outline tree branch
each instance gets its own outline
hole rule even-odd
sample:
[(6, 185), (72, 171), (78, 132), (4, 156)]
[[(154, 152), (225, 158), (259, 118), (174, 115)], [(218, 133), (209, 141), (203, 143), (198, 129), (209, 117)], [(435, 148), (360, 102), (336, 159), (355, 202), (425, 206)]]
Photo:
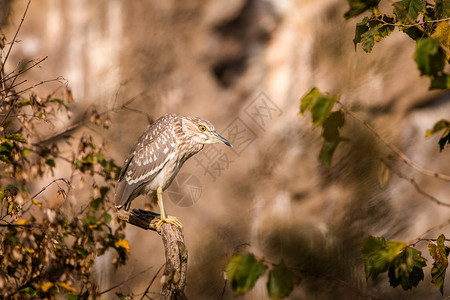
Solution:
[[(184, 241), (184, 238), (180, 229), (172, 224), (164, 223), (161, 228), (161, 232), (160, 233), (165, 251), (166, 262), (164, 271), (161, 282), (162, 282), (161, 299), (167, 300), (170, 299), (187, 299), (184, 293), (184, 289), (186, 282), (186, 278), (188, 254)], [(153, 212), (140, 209), (133, 209), (130, 211), (125, 211), (121, 210), (117, 211), (117, 217), (121, 220), (143, 229), (157, 231), (156, 226), (160, 218), (159, 214)]]

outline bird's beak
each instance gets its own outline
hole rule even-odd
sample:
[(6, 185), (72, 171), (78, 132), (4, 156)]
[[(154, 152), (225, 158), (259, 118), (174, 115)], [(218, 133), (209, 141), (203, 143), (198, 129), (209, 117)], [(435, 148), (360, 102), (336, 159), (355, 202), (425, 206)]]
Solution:
[(215, 132), (210, 132), (210, 135), (212, 139), (218, 142), (220, 142), (228, 146), (232, 147), (232, 144), (226, 139), (217, 133)]

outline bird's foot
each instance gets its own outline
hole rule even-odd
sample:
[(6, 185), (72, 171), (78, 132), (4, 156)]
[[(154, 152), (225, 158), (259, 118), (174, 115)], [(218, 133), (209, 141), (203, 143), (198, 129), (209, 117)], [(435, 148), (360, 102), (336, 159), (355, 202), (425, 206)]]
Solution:
[(158, 232), (161, 232), (161, 227), (163, 224), (164, 223), (168, 223), (174, 225), (182, 230), (181, 231), (181, 232), (184, 237), (184, 231), (182, 223), (175, 217), (171, 216), (166, 216), (168, 217), (162, 218), (156, 223), (156, 228)]

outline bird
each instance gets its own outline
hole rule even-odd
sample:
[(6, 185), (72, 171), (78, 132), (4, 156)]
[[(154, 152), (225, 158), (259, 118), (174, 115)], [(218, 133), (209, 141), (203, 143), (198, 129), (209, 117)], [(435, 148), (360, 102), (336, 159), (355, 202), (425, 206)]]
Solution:
[(213, 125), (210, 121), (197, 117), (186, 117), (171, 113), (161, 117), (145, 130), (136, 143), (131, 149), (123, 164), (116, 186), (115, 197), (115, 205), (117, 209), (129, 210), (132, 201), (139, 195), (146, 195), (157, 202), (160, 210), (160, 219), (155, 226), (159, 233), (163, 223), (172, 224), (180, 228), (183, 235), (183, 227), (180, 221), (175, 217), (167, 215), (164, 207), (162, 194), (170, 185), (185, 162), (191, 157), (203, 149), (205, 144), (211, 144), (220, 143), (232, 147), (229, 141), (217, 133)]

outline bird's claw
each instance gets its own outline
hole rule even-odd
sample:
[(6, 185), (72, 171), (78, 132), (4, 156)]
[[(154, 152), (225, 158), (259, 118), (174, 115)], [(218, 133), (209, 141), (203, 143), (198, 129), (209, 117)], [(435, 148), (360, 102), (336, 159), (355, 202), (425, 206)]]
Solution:
[(182, 223), (175, 217), (171, 216), (166, 216), (168, 217), (162, 218), (156, 223), (156, 229), (159, 233), (161, 232), (161, 228), (163, 224), (164, 223), (168, 223), (174, 225), (179, 228), (180, 228), (182, 234), (184, 237), (184, 231)]

